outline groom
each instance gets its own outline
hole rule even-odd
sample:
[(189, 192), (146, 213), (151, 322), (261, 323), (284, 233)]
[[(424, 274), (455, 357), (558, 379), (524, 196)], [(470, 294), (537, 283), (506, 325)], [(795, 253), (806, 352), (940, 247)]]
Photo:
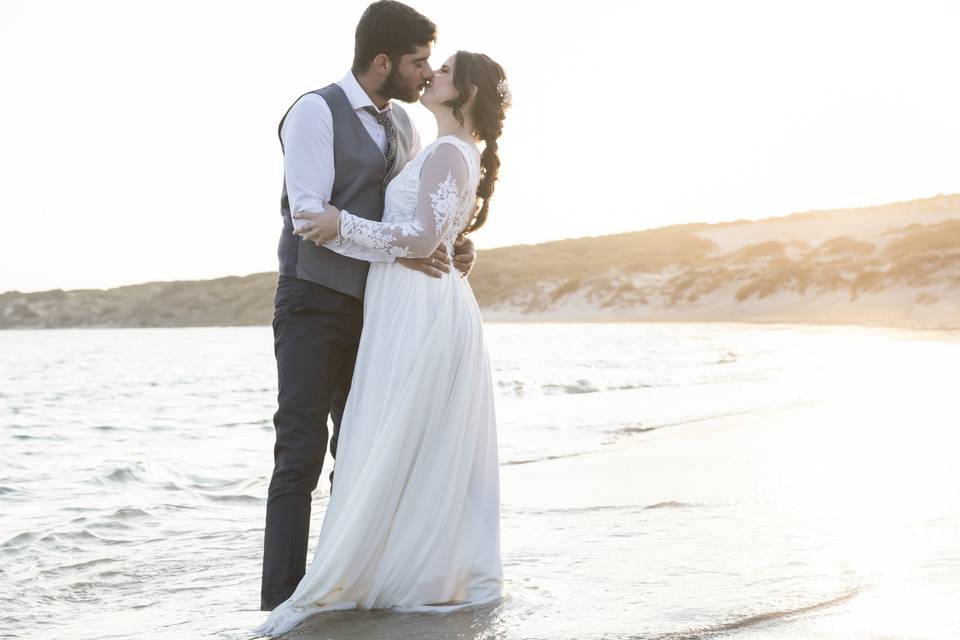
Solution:
[[(328, 441), (327, 417), (334, 425), (329, 451), (335, 456), (340, 423), (350, 385), (362, 326), (363, 297), (369, 261), (391, 261), (392, 257), (351, 243), (316, 245), (296, 235), (292, 212), (323, 210), (325, 201), (373, 221), (382, 219), (385, 186), (421, 148), (418, 134), (406, 112), (390, 99), (415, 102), (433, 74), (428, 62), (437, 27), (427, 18), (398, 1), (381, 0), (368, 6), (356, 29), (353, 68), (340, 81), (299, 97), (280, 122), (279, 133), (284, 156), (284, 185), (281, 200), (283, 228), (278, 250), (279, 270), (273, 325), (279, 389), (275, 424), (274, 468), (268, 492), (260, 610), (272, 610), (292, 594), (305, 572), (312, 492), (317, 486)], [(429, 259), (395, 259), (405, 266), (438, 277), (451, 268), (443, 245)], [(467, 239), (456, 244), (455, 267), (466, 276), (476, 260), (472, 243)]]

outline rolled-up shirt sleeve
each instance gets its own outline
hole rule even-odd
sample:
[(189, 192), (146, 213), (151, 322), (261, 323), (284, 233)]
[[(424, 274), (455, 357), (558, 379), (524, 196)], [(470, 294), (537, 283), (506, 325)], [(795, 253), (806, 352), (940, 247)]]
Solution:
[[(331, 197), (335, 174), (332, 115), (326, 102), (320, 95), (308, 94), (299, 99), (293, 106), (284, 121), (281, 131), (284, 153), (284, 175), (291, 214), (301, 211), (321, 212)], [(322, 246), (345, 256), (370, 262), (391, 262), (395, 258), (385, 252), (347, 241), (338, 244), (333, 240)], [(294, 230), (302, 228), (308, 221), (293, 219)]]

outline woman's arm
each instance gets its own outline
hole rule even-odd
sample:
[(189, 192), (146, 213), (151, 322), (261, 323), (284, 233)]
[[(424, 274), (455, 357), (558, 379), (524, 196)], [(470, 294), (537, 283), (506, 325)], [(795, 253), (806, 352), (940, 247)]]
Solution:
[(339, 223), (339, 237), (365, 247), (397, 257), (425, 258), (434, 253), (450, 226), (457, 218), (468, 179), (467, 163), (460, 150), (451, 143), (440, 143), (422, 164), (418, 200), (414, 219), (401, 222), (380, 222), (368, 220), (328, 205), (323, 214), (297, 215), (313, 221), (299, 233), (309, 240), (324, 242), (337, 233)]
[[(323, 209), (323, 203), (330, 200), (334, 178), (333, 137), (332, 115), (323, 97), (308, 93), (299, 99), (289, 111), (281, 128), (281, 135), (284, 152), (284, 177), (290, 211), (317, 211)], [(370, 262), (393, 261), (393, 256), (348, 242), (338, 244), (332, 243), (322, 245), (342, 255)], [(292, 222), (295, 234), (300, 231), (305, 223), (294, 216)]]

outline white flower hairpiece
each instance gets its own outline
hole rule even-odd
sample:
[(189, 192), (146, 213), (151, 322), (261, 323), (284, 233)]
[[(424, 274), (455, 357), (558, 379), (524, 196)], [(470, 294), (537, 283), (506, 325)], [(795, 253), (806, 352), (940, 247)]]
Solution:
[(512, 95), (506, 79), (504, 78), (497, 83), (496, 90), (502, 105), (509, 106), (512, 101)]

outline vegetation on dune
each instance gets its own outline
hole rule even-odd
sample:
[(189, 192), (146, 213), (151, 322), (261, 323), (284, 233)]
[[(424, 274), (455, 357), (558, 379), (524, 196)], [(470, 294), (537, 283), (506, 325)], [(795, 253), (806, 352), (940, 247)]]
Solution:
[[(846, 217), (843, 234), (814, 243), (790, 235), (790, 223), (807, 224), (818, 220), (816, 213), (795, 214), (784, 218), (713, 225), (689, 224), (623, 234), (482, 250), (469, 281), (481, 306), (488, 310), (504, 309), (531, 315), (559, 310), (613, 311), (653, 309), (681, 312), (709, 305), (729, 311), (783, 294), (795, 295), (798, 310), (811, 308), (817, 295), (838, 293), (854, 307), (868, 296), (905, 288), (916, 292), (905, 299), (926, 308), (952, 299), (948, 292), (960, 288), (960, 216), (934, 224), (911, 224), (877, 230), (877, 221), (898, 211), (935, 211), (946, 209), (946, 200), (957, 210), (960, 200), (953, 196), (862, 210), (862, 233), (852, 233)], [(156, 282), (107, 290), (50, 291), (27, 294), (12, 291), (0, 295), (0, 328), (33, 327), (108, 327), (270, 325), (276, 280), (275, 272), (203, 281)], [(758, 240), (726, 251), (706, 236), (736, 224), (733, 231)], [(829, 222), (820, 217), (821, 228), (829, 228)]]

